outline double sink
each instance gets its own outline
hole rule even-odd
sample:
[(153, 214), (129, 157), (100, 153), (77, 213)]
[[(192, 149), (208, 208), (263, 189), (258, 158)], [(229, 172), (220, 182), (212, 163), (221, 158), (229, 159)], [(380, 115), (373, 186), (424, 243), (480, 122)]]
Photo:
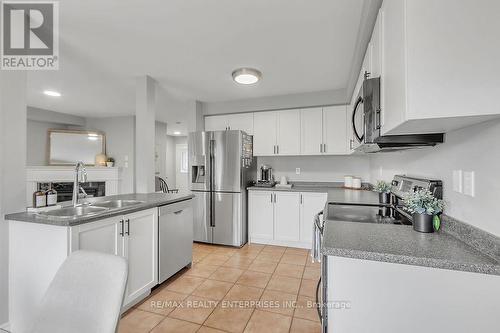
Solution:
[(114, 200), (98, 201), (91, 203), (86, 203), (75, 206), (64, 207), (59, 209), (55, 209), (50, 211), (40, 212), (36, 214), (46, 217), (65, 219), (73, 219), (97, 215), (113, 210), (119, 209), (136, 205), (143, 203), (143, 201), (135, 200), (124, 200), (120, 199), (118, 200)]

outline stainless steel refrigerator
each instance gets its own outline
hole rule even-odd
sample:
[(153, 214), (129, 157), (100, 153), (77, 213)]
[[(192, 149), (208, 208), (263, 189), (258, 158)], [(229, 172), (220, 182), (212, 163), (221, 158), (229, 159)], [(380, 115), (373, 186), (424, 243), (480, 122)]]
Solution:
[(195, 196), (193, 208), (194, 218), (194, 241), (234, 246), (243, 246), (247, 241), (247, 193), (246, 188), (247, 184), (255, 174), (253, 159), (252, 137), (244, 132), (235, 130), (220, 131), (194, 132), (189, 134), (188, 140), (189, 162), (189, 176), (190, 188)]

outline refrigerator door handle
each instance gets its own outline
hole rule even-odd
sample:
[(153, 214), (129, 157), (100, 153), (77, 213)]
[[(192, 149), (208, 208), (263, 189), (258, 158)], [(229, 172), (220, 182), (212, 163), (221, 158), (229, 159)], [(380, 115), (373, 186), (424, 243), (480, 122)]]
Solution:
[(214, 169), (214, 154), (215, 140), (211, 139), (209, 143), (209, 147), (210, 151), (209, 152), (210, 174), (210, 181), (209, 204), (210, 208), (209, 215), (209, 224), (211, 227), (215, 227), (215, 218), (214, 214), (215, 208), (214, 195), (213, 191), (214, 191), (215, 174)]

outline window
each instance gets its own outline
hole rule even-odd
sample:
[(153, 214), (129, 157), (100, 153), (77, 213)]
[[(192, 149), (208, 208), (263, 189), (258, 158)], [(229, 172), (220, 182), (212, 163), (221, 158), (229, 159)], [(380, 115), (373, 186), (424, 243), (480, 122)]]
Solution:
[(188, 152), (184, 150), (184, 151), (181, 152), (180, 171), (182, 173), (188, 173)]

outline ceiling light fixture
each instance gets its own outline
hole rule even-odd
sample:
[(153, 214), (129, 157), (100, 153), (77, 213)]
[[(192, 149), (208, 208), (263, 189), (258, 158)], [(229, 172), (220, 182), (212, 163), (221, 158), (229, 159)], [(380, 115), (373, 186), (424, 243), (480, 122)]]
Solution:
[(176, 131), (172, 134), (176, 135), (180, 135), (181, 133), (178, 131)]
[(61, 97), (61, 93), (60, 93), (56, 91), (49, 90), (45, 90), (43, 93), (46, 95), (53, 97)]
[(248, 85), (257, 83), (261, 78), (262, 74), (259, 70), (251, 68), (241, 68), (237, 69), (232, 72), (232, 76), (234, 81), (240, 84)]

